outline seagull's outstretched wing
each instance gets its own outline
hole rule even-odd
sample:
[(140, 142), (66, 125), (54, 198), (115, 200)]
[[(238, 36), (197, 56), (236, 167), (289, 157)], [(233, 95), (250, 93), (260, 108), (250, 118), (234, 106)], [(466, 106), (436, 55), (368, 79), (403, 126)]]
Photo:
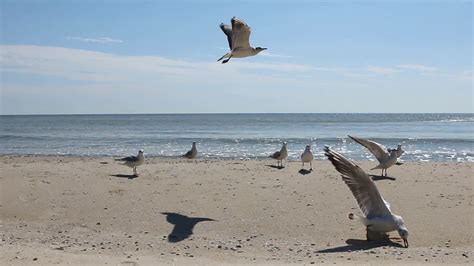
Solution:
[(138, 161), (138, 157), (136, 156), (128, 156), (130, 157), (125, 157), (120, 159), (116, 159), (116, 161), (132, 162)]
[(365, 147), (375, 156), (377, 160), (381, 163), (389, 159), (390, 154), (386, 151), (387, 149), (382, 145), (376, 142), (348, 135), (349, 137), (358, 143)]
[(228, 25), (221, 23), (220, 26), (221, 30), (224, 32), (227, 37), (227, 38), (229, 45), (230, 50), (232, 50), (232, 27), (229, 25)]
[(391, 213), (385, 201), (379, 193), (377, 188), (372, 180), (362, 169), (352, 162), (347, 159), (342, 155), (334, 151), (330, 150), (327, 146), (324, 148), (325, 154), (341, 175), (343, 180), (348, 186), (356, 199), (359, 206), (364, 215), (369, 219), (375, 217), (391, 216)]
[(247, 24), (241, 20), (235, 17), (234, 16), (231, 20), (232, 28), (232, 40), (233, 48), (250, 48), (249, 37), (250, 37), (251, 29)]

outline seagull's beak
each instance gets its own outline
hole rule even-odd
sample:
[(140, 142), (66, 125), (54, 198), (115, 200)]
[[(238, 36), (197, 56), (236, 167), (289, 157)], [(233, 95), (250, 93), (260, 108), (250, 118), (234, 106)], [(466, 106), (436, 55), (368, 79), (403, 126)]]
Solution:
[(408, 248), (409, 244), (408, 245), (408, 240), (405, 238), (403, 238), (404, 246), (406, 248)]
[(267, 50), (269, 48), (262, 48), (262, 50)]

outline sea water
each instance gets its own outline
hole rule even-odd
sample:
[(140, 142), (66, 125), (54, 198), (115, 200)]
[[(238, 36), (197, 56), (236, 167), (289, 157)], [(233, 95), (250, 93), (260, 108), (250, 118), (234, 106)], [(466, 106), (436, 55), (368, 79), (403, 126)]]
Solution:
[(141, 114), (119, 115), (62, 115), (0, 116), (0, 155), (49, 155), (111, 157), (136, 154), (138, 149), (143, 149), (147, 157), (171, 157), (181, 155), (191, 148), (191, 143), (196, 140), (200, 158), (245, 159), (254, 159), (265, 158), (275, 151), (280, 149), (282, 142), (288, 142), (289, 160), (297, 160), (307, 144), (311, 145), (316, 159), (324, 159), (323, 146), (327, 145), (355, 160), (375, 159), (365, 148), (348, 138), (347, 134), (373, 140), (389, 148), (394, 148), (401, 143), (405, 152), (401, 159), (408, 161), (474, 161), (474, 114), (324, 114), (317, 114)]

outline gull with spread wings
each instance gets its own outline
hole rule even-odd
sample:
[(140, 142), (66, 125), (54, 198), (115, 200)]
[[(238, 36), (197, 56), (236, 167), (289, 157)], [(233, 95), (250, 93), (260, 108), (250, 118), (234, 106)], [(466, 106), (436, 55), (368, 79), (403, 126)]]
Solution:
[(327, 145), (324, 150), (327, 157), (341, 175), (343, 180), (351, 191), (365, 217), (353, 214), (349, 214), (350, 219), (358, 218), (366, 227), (367, 233), (367, 240), (375, 240), (387, 238), (386, 233), (397, 230), (404, 243), (404, 247), (408, 247), (408, 231), (402, 217), (391, 213), (390, 206), (383, 198), (380, 194), (375, 184), (369, 176), (358, 166), (344, 157), (344, 156), (332, 150)]
[(387, 169), (397, 163), (397, 159), (405, 152), (402, 149), (400, 143), (396, 149), (388, 149), (384, 146), (378, 143), (373, 141), (352, 136), (347, 135), (352, 139), (358, 143), (365, 147), (375, 156), (379, 163), (380, 164), (370, 170), (378, 169), (382, 169), (382, 177), (385, 169), (385, 176), (387, 176)]
[(230, 51), (216, 61), (221, 61), (223, 58), (228, 58), (222, 61), (223, 64), (228, 62), (232, 57), (241, 58), (255, 55), (262, 51), (268, 48), (256, 47), (254, 48), (250, 46), (249, 40), (251, 29), (245, 22), (235, 17), (231, 18), (231, 26), (221, 23), (220, 27), (227, 37), (229, 45)]

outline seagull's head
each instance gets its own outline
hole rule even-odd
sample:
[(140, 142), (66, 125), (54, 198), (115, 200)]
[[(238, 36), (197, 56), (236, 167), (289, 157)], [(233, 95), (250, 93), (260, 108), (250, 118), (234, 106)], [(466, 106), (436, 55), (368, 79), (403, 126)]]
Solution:
[(195, 146), (196, 145), (196, 141), (193, 141), (192, 145)]
[(407, 229), (405, 228), (402, 228), (398, 229), (398, 232), (401, 238), (403, 239), (405, 249), (406, 247), (407, 249), (409, 245), (408, 244), (408, 234), (409, 234)]
[(397, 149), (398, 150), (402, 152), (402, 153), (406, 152), (402, 149), (402, 145), (400, 144), (398, 144)]
[(144, 152), (145, 151), (141, 149), (137, 152), (140, 154), (143, 154)]
[(255, 49), (257, 53), (261, 52), (262, 51), (267, 50), (267, 48), (257, 47)]
[(305, 149), (309, 151), (311, 149), (311, 145), (306, 145), (306, 148)]

